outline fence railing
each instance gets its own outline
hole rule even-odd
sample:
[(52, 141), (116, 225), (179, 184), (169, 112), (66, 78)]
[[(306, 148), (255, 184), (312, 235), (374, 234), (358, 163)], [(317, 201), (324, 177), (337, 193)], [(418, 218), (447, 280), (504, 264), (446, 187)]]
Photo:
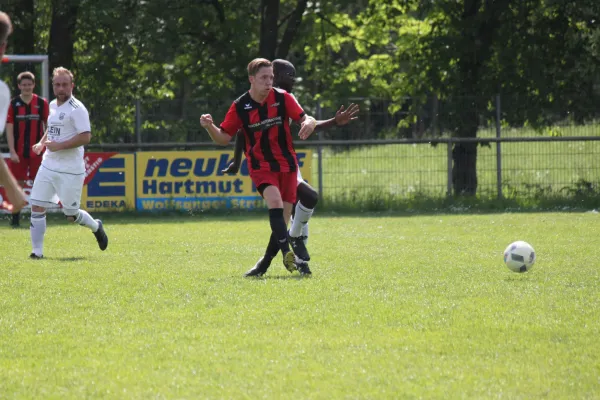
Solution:
[[(323, 198), (335, 200), (340, 198), (378, 196), (401, 197), (420, 195), (431, 197), (449, 196), (453, 194), (453, 172), (454, 164), (452, 153), (454, 146), (460, 143), (477, 143), (477, 193), (481, 196), (496, 198), (523, 196), (527, 197), (543, 195), (568, 195), (577, 191), (600, 189), (600, 135), (571, 137), (442, 138), (432, 139), (340, 140), (325, 140), (299, 141), (294, 144), (299, 148), (310, 148), (314, 149), (313, 172), (311, 177), (305, 177), (320, 193)], [(97, 144), (89, 145), (90, 149), (110, 151), (124, 151), (140, 149), (144, 151), (165, 150), (223, 149), (210, 142), (190, 142), (185, 143)]]
[[(439, 138), (431, 140), (423, 139), (348, 140), (316, 140), (295, 142), (296, 148), (313, 148), (312, 175), (304, 178), (320, 192), (322, 199), (335, 201), (372, 198), (399, 199), (420, 196), (439, 198), (454, 195), (453, 170), (456, 166), (453, 157), (453, 148), (459, 143), (477, 143), (476, 175), (477, 179), (477, 195), (486, 198), (553, 196), (567, 197), (576, 194), (600, 194), (600, 136), (579, 136), (575, 137)], [(109, 143), (89, 144), (88, 151), (115, 151), (122, 152), (168, 150), (224, 149), (211, 142), (166, 142), (162, 143)]]

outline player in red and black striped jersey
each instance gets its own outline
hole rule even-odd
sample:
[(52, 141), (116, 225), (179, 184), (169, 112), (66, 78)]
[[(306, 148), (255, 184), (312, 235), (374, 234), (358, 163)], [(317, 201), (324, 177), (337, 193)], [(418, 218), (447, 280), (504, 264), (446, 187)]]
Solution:
[(212, 139), (218, 144), (227, 145), (238, 130), (243, 130), (245, 137), (245, 154), (248, 161), (250, 178), (268, 205), (271, 230), (284, 257), (284, 266), (291, 272), (297, 269), (303, 276), (311, 273), (303, 268), (303, 260), (298, 260), (290, 250), (287, 234), (287, 226), (296, 197), (297, 177), (297, 161), (289, 125), (291, 119), (301, 124), (300, 136), (306, 138), (313, 132), (316, 124), (314, 118), (306, 116), (303, 110), (292, 95), (282, 90), (273, 88), (273, 67), (269, 60), (259, 58), (249, 62), (248, 69), (250, 90), (234, 101), (220, 126), (215, 125), (210, 114), (201, 115), (200, 123), (208, 132)]
[[(289, 231), (289, 241), (295, 253), (298, 247), (305, 248), (308, 237), (308, 223), (318, 202), (318, 192), (303, 179), (298, 168), (297, 202), (294, 208), (295, 212), (292, 224)], [(274, 74), (274, 86), (285, 90), (291, 94), (296, 80), (296, 71), (294, 65), (287, 60), (277, 59), (272, 62)], [(327, 120), (317, 121), (315, 131), (327, 129), (334, 126), (343, 126), (356, 119), (359, 111), (358, 105), (351, 104), (346, 110), (343, 105), (336, 113), (335, 117)], [(264, 275), (270, 266), (272, 260), (277, 254), (279, 249), (275, 240), (272, 236), (264, 255), (253, 268), (246, 272), (247, 277)], [(244, 134), (240, 131), (236, 136), (234, 159), (223, 173), (236, 174), (241, 166), (241, 157), (245, 142)], [(310, 260), (307, 250), (304, 259)]]
[[(42, 154), (37, 154), (32, 150), (32, 146), (40, 141), (44, 134), (49, 113), (49, 105), (47, 100), (33, 93), (35, 86), (35, 76), (30, 71), (20, 73), (17, 77), (17, 83), (21, 94), (12, 99), (8, 112), (6, 124), (7, 138), (10, 155), (9, 167), (14, 176), (21, 185), (28, 180), (34, 180), (42, 160)], [(11, 225), (15, 227), (19, 226), (19, 213), (13, 213)]]

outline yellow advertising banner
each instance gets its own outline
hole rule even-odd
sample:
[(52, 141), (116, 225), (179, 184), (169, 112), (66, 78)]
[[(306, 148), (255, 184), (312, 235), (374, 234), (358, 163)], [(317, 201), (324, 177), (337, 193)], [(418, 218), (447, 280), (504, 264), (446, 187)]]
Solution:
[[(250, 179), (245, 158), (237, 175), (227, 175), (221, 172), (232, 161), (233, 151), (186, 151), (184, 152), (136, 152), (136, 208), (140, 211), (149, 211), (171, 209), (180, 209), (184, 210), (228, 208), (243, 209), (264, 208), (265, 204)], [(310, 177), (311, 169), (312, 151), (297, 151), (298, 160), (301, 172), (304, 177)]]

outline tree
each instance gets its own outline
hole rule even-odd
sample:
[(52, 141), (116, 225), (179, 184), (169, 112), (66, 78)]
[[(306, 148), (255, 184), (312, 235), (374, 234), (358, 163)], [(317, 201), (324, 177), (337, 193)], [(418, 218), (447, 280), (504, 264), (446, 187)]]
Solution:
[(73, 63), (75, 36), (75, 32), (79, 7), (79, 1), (75, 0), (52, 0), (52, 19), (48, 47), (49, 63), (50, 73), (54, 68), (62, 66), (71, 70)]

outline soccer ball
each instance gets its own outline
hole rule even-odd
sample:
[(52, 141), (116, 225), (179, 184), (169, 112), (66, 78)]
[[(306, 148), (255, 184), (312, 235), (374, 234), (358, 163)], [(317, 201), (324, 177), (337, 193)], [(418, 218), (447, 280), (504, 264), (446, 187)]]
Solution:
[(514, 272), (526, 272), (532, 268), (536, 258), (535, 252), (532, 246), (526, 242), (522, 241), (516, 241), (509, 245), (504, 252), (504, 261), (507, 267)]

